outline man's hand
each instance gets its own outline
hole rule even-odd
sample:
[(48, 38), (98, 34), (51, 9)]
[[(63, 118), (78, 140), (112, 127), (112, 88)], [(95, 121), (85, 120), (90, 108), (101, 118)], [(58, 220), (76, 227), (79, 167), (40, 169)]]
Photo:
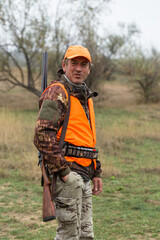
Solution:
[(102, 185), (103, 187), (102, 179), (97, 177), (95, 177), (92, 179), (93, 185), (92, 194), (94, 195), (98, 195), (101, 191), (102, 193)]
[(63, 177), (62, 178), (62, 179), (64, 182), (67, 181), (69, 174)]

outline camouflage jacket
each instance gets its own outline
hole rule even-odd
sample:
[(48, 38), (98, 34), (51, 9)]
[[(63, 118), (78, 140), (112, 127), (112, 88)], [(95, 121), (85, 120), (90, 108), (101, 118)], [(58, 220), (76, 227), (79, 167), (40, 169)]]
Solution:
[[(67, 97), (63, 89), (59, 85), (54, 85), (47, 89), (42, 95), (40, 99), (39, 104), (40, 109), (35, 129), (34, 143), (38, 150), (42, 153), (44, 158), (47, 163), (48, 169), (50, 174), (57, 172), (62, 177), (68, 174), (70, 170), (75, 171), (80, 174), (86, 179), (91, 179), (94, 177), (101, 177), (101, 166), (100, 161), (97, 160), (97, 167), (95, 171), (93, 163), (88, 167), (84, 167), (74, 162), (67, 162), (64, 156), (63, 150), (58, 149), (59, 143), (57, 140), (57, 133), (62, 125), (65, 117), (68, 105)], [(51, 83), (52, 84), (58, 82), (62, 83), (66, 89), (70, 91), (70, 95), (77, 97), (81, 103), (86, 113), (88, 119), (89, 121), (89, 112), (87, 102), (88, 98), (93, 97), (96, 93), (92, 93), (84, 83), (81, 87), (73, 84), (65, 78), (64, 74), (62, 69), (60, 69), (57, 76), (57, 80)]]

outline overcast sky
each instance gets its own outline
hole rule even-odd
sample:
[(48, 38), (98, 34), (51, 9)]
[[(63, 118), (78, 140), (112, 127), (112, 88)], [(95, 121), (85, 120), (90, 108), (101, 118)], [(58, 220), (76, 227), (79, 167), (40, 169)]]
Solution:
[[(131, 23), (135, 23), (141, 32), (140, 38), (138, 42), (142, 45), (143, 48), (148, 48), (149, 50), (152, 46), (154, 47), (158, 50), (160, 51), (160, 0), (112, 0), (110, 4), (109, 3), (110, 10), (110, 14), (107, 10), (107, 13), (104, 22), (106, 23), (106, 27), (110, 30), (112, 31), (116, 31), (116, 27), (118, 24), (118, 22), (123, 22), (127, 24)], [(56, 6), (56, 3), (60, 0), (51, 0), (51, 11), (55, 10)]]
[(107, 20), (107, 24), (111, 27), (115, 29), (118, 22), (130, 23), (132, 22), (136, 23), (136, 24), (141, 31), (140, 40), (141, 45), (146, 48), (150, 48), (153, 46), (157, 48), (160, 52), (160, 0), (112, 0), (111, 4), (110, 2), (110, 7), (111, 11), (110, 15), (106, 17)]

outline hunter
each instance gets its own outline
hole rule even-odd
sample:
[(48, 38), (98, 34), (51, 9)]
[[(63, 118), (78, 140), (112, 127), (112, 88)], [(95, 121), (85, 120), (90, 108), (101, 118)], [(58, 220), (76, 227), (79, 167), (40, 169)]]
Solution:
[[(68, 48), (62, 62), (62, 68), (57, 71), (57, 80), (53, 81), (41, 96), (39, 104), (40, 109), (35, 129), (34, 143), (38, 150), (42, 153), (48, 168), (48, 174), (53, 186), (56, 174), (56, 189), (51, 187), (52, 200), (54, 199), (58, 224), (55, 240), (89, 240), (94, 239), (92, 212), (92, 194), (97, 195), (102, 191), (101, 165), (98, 159), (98, 151), (95, 146), (96, 141), (95, 117), (92, 97), (99, 95), (95, 92), (91, 92), (84, 82), (90, 73), (92, 60), (89, 52), (87, 48), (77, 45), (73, 45)], [(66, 125), (63, 136), (61, 141), (61, 135), (64, 123)], [(60, 148), (60, 140), (62, 144)], [(67, 116), (68, 113), (68, 119), (66, 122)]]

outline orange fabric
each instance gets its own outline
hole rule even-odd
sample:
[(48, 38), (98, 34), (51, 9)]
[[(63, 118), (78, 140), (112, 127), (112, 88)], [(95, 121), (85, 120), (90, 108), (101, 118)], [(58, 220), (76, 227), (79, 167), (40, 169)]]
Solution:
[[(88, 120), (85, 112), (79, 100), (75, 97), (74, 96), (70, 96), (70, 114), (66, 133), (65, 140), (67, 142), (76, 146), (78, 146), (89, 147), (94, 148), (96, 143), (96, 136), (95, 121), (95, 117), (92, 98), (88, 100), (88, 105), (90, 114), (90, 118), (91, 126)], [(92, 159), (71, 157), (65, 156), (66, 160), (70, 162), (75, 162), (85, 167), (90, 165), (92, 161)], [(68, 100), (68, 94), (63, 84), (59, 83), (53, 83), (53, 84), (46, 88), (42, 94), (49, 88), (55, 85), (58, 85), (63, 88)], [(62, 127), (61, 127), (57, 134), (57, 138), (59, 141), (61, 135)], [(93, 159), (94, 165), (95, 170), (96, 168), (96, 161), (97, 160)]]
[[(95, 118), (92, 99), (88, 99), (88, 103), (90, 114), (91, 127), (85, 112), (81, 104), (77, 98), (73, 96), (70, 96), (71, 99), (70, 114), (67, 129), (65, 139), (65, 141), (76, 146), (93, 147), (95, 147), (96, 141)], [(65, 156), (66, 160), (70, 162), (74, 161), (79, 164), (85, 167), (90, 165), (92, 161), (92, 159), (71, 157)], [(60, 138), (62, 127), (61, 128), (57, 134), (57, 139), (59, 140)], [(96, 170), (96, 161), (94, 161), (94, 167)]]
[(67, 50), (64, 57), (64, 61), (66, 58), (71, 59), (72, 59), (76, 57), (84, 57), (90, 61), (90, 63), (91, 61), (92, 63), (90, 54), (88, 50), (88, 49), (79, 45), (72, 45), (74, 46), (70, 46)]
[(67, 101), (68, 99), (68, 95), (67, 91), (64, 86), (63, 84), (59, 83), (54, 83), (50, 85), (43, 91), (42, 96), (46, 90), (55, 85), (58, 85), (64, 89), (62, 90), (64, 90), (67, 97)]

